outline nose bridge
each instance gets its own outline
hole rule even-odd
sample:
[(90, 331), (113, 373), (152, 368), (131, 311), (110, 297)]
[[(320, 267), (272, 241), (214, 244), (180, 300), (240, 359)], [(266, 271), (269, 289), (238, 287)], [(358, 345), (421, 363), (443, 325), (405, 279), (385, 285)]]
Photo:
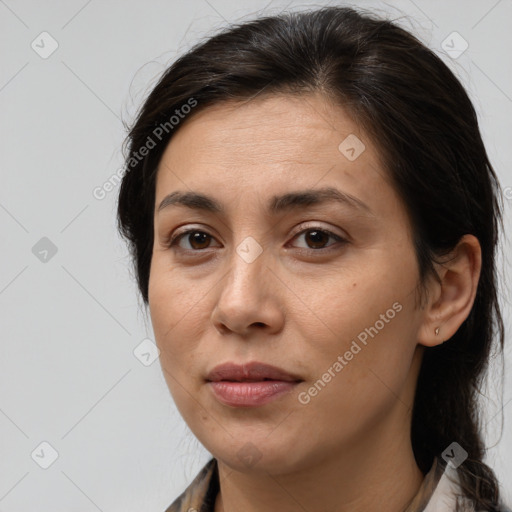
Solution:
[(281, 329), (283, 320), (281, 309), (277, 303), (276, 294), (270, 291), (269, 287), (274, 279), (268, 267), (270, 255), (254, 237), (246, 236), (234, 246), (229, 258), (226, 260), (227, 270), (212, 318), (218, 330), (222, 331), (226, 328), (233, 332), (246, 335), (251, 325), (264, 326), (272, 331)]
[(262, 245), (252, 236), (246, 236), (236, 245), (228, 262), (229, 267), (227, 288), (230, 288), (230, 293), (238, 293), (255, 295), (262, 292), (264, 288), (264, 278), (263, 273), (268, 271), (265, 260), (267, 259)]
[(263, 246), (253, 237), (249, 235), (244, 238), (236, 247), (235, 251), (239, 258), (248, 265), (251, 265), (259, 259), (261, 264), (261, 256), (263, 252)]

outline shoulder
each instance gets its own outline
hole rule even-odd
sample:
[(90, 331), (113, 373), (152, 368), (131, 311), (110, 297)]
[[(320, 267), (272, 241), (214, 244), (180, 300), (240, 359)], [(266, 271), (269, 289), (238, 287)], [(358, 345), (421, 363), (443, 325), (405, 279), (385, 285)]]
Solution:
[(219, 488), (217, 461), (213, 457), (199, 472), (192, 482), (186, 489), (164, 512), (213, 512), (215, 501)]

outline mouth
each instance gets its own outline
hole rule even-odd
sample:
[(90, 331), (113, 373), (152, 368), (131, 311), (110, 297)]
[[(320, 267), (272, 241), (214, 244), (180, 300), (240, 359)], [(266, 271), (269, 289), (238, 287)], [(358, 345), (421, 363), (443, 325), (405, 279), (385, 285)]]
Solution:
[(215, 367), (208, 375), (206, 380), (216, 399), (225, 405), (233, 407), (254, 407), (264, 405), (293, 390), (303, 380), (296, 375), (274, 366), (258, 362), (252, 362), (245, 364), (226, 363)]
[(207, 374), (206, 380), (210, 382), (230, 381), (233, 382), (252, 382), (273, 381), (298, 382), (303, 380), (298, 376), (278, 367), (264, 363), (258, 362), (251, 362), (242, 364), (238, 364), (229, 362), (217, 366)]

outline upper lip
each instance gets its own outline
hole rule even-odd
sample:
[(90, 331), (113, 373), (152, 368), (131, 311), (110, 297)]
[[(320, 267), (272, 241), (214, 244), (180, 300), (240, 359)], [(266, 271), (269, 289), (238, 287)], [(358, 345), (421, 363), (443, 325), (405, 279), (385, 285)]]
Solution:
[(288, 382), (302, 381), (301, 378), (280, 368), (260, 362), (253, 362), (238, 364), (232, 362), (228, 362), (215, 367), (207, 375), (206, 380), (216, 382), (224, 380), (229, 381), (261, 381), (265, 379), (271, 380), (290, 381)]

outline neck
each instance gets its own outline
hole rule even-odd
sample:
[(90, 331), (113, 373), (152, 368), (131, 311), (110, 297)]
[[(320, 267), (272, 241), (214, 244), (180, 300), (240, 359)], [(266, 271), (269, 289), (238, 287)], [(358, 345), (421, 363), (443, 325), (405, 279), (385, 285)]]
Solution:
[(378, 442), (370, 443), (365, 438), (363, 450), (356, 445), (343, 448), (343, 453), (334, 453), (327, 459), (319, 460), (318, 463), (290, 474), (273, 475), (269, 472), (254, 474), (234, 471), (218, 460), (220, 489), (215, 506), (215, 512), (233, 512), (241, 510), (248, 512), (261, 512), (271, 510), (280, 510), (280, 512), (295, 512), (299, 510), (319, 510), (333, 512), (365, 512), (369, 510), (378, 510), (382, 512), (393, 512), (404, 511), (417, 493), (424, 478), (414, 459), (409, 432), (399, 438), (394, 431), (390, 443), (383, 443), (381, 435), (387, 437), (385, 432), (379, 431), (375, 437)]

